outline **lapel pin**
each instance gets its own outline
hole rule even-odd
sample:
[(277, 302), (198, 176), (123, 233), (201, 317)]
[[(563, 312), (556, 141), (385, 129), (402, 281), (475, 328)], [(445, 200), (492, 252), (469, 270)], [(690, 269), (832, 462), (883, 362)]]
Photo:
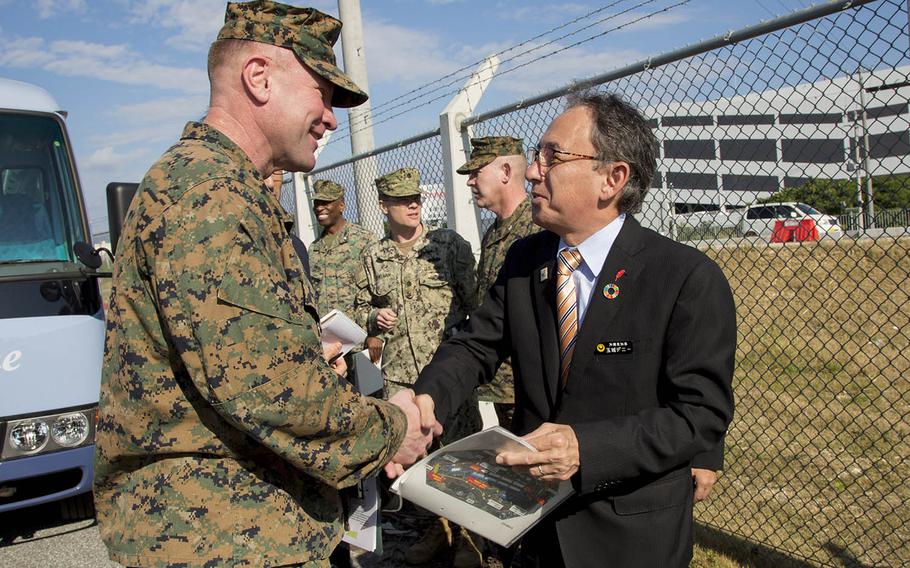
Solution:
[(604, 287), (603, 292), (604, 297), (611, 300), (617, 298), (620, 292), (620, 289), (617, 283), (620, 278), (624, 275), (625, 271), (624, 269), (620, 269), (615, 276), (614, 281), (608, 284)]
[(540, 282), (545, 282), (548, 278), (548, 267), (544, 266), (546, 267), (541, 268), (539, 278), (540, 278)]

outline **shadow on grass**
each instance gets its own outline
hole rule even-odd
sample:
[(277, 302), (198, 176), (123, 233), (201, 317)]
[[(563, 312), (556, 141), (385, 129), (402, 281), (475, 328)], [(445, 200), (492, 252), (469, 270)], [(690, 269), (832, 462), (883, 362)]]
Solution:
[(783, 552), (738, 536), (732, 535), (699, 523), (695, 523), (695, 542), (704, 548), (712, 550), (722, 554), (739, 565), (760, 568), (814, 568), (816, 565), (791, 556)]

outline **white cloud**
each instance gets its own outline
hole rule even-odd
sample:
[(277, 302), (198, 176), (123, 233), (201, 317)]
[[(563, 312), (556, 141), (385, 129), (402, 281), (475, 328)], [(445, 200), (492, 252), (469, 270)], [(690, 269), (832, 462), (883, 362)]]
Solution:
[(117, 152), (113, 146), (104, 146), (94, 151), (86, 161), (85, 165), (86, 169), (93, 170), (100, 170), (98, 169), (108, 170), (129, 162), (144, 154), (143, 149), (138, 149), (124, 153)]
[(166, 40), (167, 44), (181, 49), (198, 50), (206, 49), (210, 45), (224, 21), (225, 2), (221, 0), (149, 0), (141, 2), (133, 2), (129, 9), (132, 17), (130, 21), (132, 25), (144, 25), (176, 30), (176, 34)]
[(0, 38), (0, 65), (16, 68), (32, 68), (39, 67), (63, 76), (86, 77), (123, 84), (149, 86), (164, 89), (171, 89), (188, 93), (200, 93), (208, 91), (208, 82), (206, 72), (199, 68), (165, 66), (146, 61), (143, 56), (132, 51), (125, 45), (109, 45), (80, 41), (56, 41), (48, 43), (40, 38)]
[(85, 0), (34, 0), (34, 6), (38, 12), (39, 18), (45, 19), (71, 12), (81, 13), (85, 11), (86, 5)]
[(437, 35), (403, 27), (383, 20), (367, 20), (364, 25), (365, 46), (371, 83), (397, 83), (416, 86), (418, 82), (437, 78), (455, 70), (461, 65), (443, 53)]
[(123, 122), (171, 122), (178, 120), (198, 119), (206, 112), (208, 103), (208, 95), (192, 95), (190, 96), (153, 100), (118, 106), (111, 113)]

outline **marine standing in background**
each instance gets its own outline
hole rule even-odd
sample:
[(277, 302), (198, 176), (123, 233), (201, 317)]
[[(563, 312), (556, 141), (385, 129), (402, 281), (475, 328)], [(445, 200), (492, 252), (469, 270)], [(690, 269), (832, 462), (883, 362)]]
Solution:
[[(505, 136), (492, 136), (471, 139), (472, 151), (470, 159), (456, 171), (460, 174), (469, 174), (467, 185), (471, 187), (475, 204), (479, 207), (493, 212), (496, 216), (494, 223), (486, 231), (482, 239), (480, 260), (478, 264), (473, 308), (480, 307), (485, 295), (495, 281), (509, 248), (517, 240), (541, 230), (532, 220), (530, 199), (525, 189), (525, 173), (527, 166), (521, 139)], [(494, 402), (499, 424), (506, 428), (510, 426), (514, 405), (514, 382), (511, 364), (511, 359), (507, 358), (501, 365), (491, 383), (481, 385), (477, 390), (478, 400)]]
[(357, 311), (360, 323), (364, 324), (369, 336), (367, 341), (374, 361), (378, 359), (377, 340), (381, 348), (383, 373), (388, 393), (392, 394), (412, 384), (421, 370), (430, 360), (436, 347), (467, 317), (473, 301), (474, 283), (474, 259), (469, 243), (450, 228), (426, 231), (421, 219), (422, 202), (418, 171), (412, 168), (403, 168), (376, 179), (380, 208), (388, 218), (389, 236), (366, 248), (363, 255), (364, 278), (358, 286)]
[(360, 396), (326, 364), (321, 344), (314, 295), (289, 235), (293, 223), (263, 179), (277, 169), (309, 172), (314, 166), (318, 139), (338, 125), (331, 108), (361, 105), (368, 97), (334, 65), (333, 47), (342, 23), (318, 11), (263, 1), (227, 5), (225, 23), (209, 52), (210, 106), (203, 122), (189, 122), (180, 138), (146, 174), (134, 198), (122, 234), (111, 294), (96, 440), (95, 497), (100, 532), (112, 559), (127, 566), (297, 566), (329, 568), (329, 557), (343, 533), (339, 492), (401, 456), (412, 462), (426, 449), (431, 432), (419, 430), (419, 414), (410, 400), (381, 401)]
[(314, 183), (313, 208), (317, 222), (323, 228), (321, 233), (310, 246), (311, 264), (311, 279), (318, 294), (318, 312), (321, 318), (335, 308), (354, 319), (354, 308), (357, 292), (356, 284), (362, 265), (361, 256), (366, 247), (377, 242), (377, 237), (371, 232), (352, 222), (346, 220), (342, 215), (345, 209), (344, 188), (331, 180), (318, 180)]
[[(381, 209), (388, 219), (389, 236), (367, 248), (363, 256), (364, 272), (357, 300), (357, 312), (369, 335), (367, 343), (374, 361), (381, 357), (387, 395), (394, 394), (411, 385), (444, 338), (449, 337), (465, 319), (473, 303), (474, 285), (474, 259), (469, 243), (451, 229), (426, 230), (421, 220), (422, 204), (418, 170), (403, 167), (376, 180)], [(405, 558), (410, 564), (424, 565), (453, 543), (453, 527), (444, 519), (437, 519), (424, 536), (406, 552)], [(481, 423), (476, 397), (471, 397), (460, 406), (446, 425), (441, 441), (445, 444), (480, 430)], [(456, 553), (456, 566), (480, 566), (482, 562), (482, 544), (462, 530)]]

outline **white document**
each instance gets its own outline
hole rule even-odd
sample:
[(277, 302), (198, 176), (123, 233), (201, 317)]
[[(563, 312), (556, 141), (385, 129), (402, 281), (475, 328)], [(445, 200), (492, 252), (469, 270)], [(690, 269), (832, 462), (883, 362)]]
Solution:
[(367, 336), (366, 332), (341, 311), (334, 309), (321, 318), (320, 322), (322, 334), (321, 338), (323, 345), (334, 342), (340, 342), (342, 345), (342, 356), (347, 354), (354, 346), (363, 343)]
[(364, 478), (360, 483), (361, 497), (347, 497), (347, 509), (348, 515), (342, 540), (349, 544), (370, 552), (375, 552), (378, 542), (378, 527), (379, 495), (376, 477)]
[(511, 546), (526, 532), (574, 492), (569, 481), (554, 483), (539, 480), (523, 469), (496, 464), (495, 458), (498, 453), (507, 450), (534, 449), (531, 445), (504, 429), (498, 426), (461, 439), (438, 450), (411, 467), (392, 485), (392, 491), (421, 506), (503, 546)]

